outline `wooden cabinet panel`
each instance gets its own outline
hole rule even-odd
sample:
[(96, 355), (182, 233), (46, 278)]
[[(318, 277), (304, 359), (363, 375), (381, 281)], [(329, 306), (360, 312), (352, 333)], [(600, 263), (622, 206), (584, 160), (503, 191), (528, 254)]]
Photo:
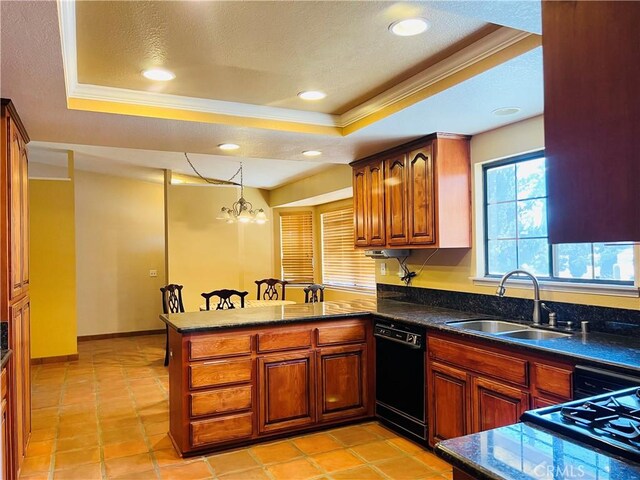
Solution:
[(429, 386), (428, 391), (429, 407), (428, 411), (429, 431), (429, 441), (432, 446), (439, 441), (464, 435), (468, 433), (468, 407), (469, 397), (468, 374), (462, 370), (435, 362), (430, 362), (428, 373)]
[(542, 392), (553, 396), (557, 396), (566, 400), (571, 399), (573, 390), (572, 383), (572, 370), (552, 366), (537, 362), (532, 362), (532, 382), (538, 392)]
[(12, 329), (10, 342), (14, 353), (9, 362), (13, 364), (12, 393), (13, 424), (15, 444), (14, 446), (15, 464), (20, 465), (26, 453), (26, 449), (31, 430), (31, 398), (30, 365), (30, 302), (28, 298), (24, 298), (11, 306)]
[(369, 246), (369, 237), (367, 233), (367, 228), (368, 208), (366, 200), (368, 195), (366, 183), (366, 166), (353, 170), (353, 188), (354, 210), (354, 240), (356, 246)]
[(405, 155), (403, 154), (385, 160), (385, 191), (386, 233), (387, 243), (390, 245), (405, 245), (408, 243), (407, 206), (407, 197), (406, 193), (407, 183), (407, 164)]
[(3, 368), (1, 374), (0, 381), (1, 387), (0, 392), (1, 414), (1, 425), (0, 432), (1, 436), (0, 451), (1, 458), (0, 473), (2, 479), (10, 480), (10, 454), (11, 448), (9, 430), (7, 387), (7, 378), (6, 369)]
[(408, 188), (408, 203), (410, 207), (408, 213), (408, 240), (410, 244), (431, 244), (435, 242), (435, 209), (434, 176), (431, 145), (409, 153), (408, 174), (407, 184)]
[(356, 324), (338, 325), (329, 325), (325, 327), (321, 327), (317, 329), (318, 334), (317, 341), (318, 346), (323, 346), (327, 345), (351, 343), (360, 343), (366, 341), (366, 326), (364, 321)]
[(238, 386), (240, 387), (222, 388), (209, 391), (190, 394), (191, 402), (190, 412), (192, 417), (218, 414), (235, 411), (246, 410), (252, 408), (252, 391), (253, 389), (251, 385)]
[(194, 447), (200, 447), (209, 444), (227, 442), (251, 437), (253, 432), (253, 412), (247, 412), (241, 414), (230, 416), (220, 417), (204, 420), (192, 422), (190, 425), (191, 433), (191, 445)]
[(260, 411), (259, 416), (259, 431), (264, 433), (308, 425), (315, 423), (315, 383), (313, 353), (309, 352), (295, 354), (262, 356), (258, 360), (259, 392)]
[(386, 243), (385, 220), (385, 200), (384, 165), (382, 161), (378, 161), (366, 166), (367, 223), (368, 246), (384, 246)]
[(532, 398), (532, 404), (530, 408), (535, 409), (552, 406), (567, 400), (555, 400), (542, 397), (536, 396)]
[(239, 360), (221, 360), (206, 362), (189, 366), (189, 386), (192, 388), (199, 388), (216, 386), (248, 382), (252, 380), (253, 363), (251, 358)]
[(518, 389), (484, 378), (472, 378), (472, 414), (473, 432), (478, 432), (517, 423), (523, 412), (529, 409), (529, 394)]
[(323, 348), (317, 352), (318, 368), (318, 383), (319, 393), (318, 415), (320, 421), (334, 420), (338, 418), (346, 418), (366, 414), (368, 391), (366, 345), (357, 345), (359, 346)]
[(258, 352), (262, 353), (264, 352), (288, 350), (311, 347), (311, 329), (280, 329), (258, 334)]
[(189, 360), (199, 360), (218, 357), (225, 357), (235, 355), (245, 355), (251, 352), (251, 334), (244, 334), (242, 335), (227, 336), (221, 335), (205, 335), (192, 338), (189, 342)]

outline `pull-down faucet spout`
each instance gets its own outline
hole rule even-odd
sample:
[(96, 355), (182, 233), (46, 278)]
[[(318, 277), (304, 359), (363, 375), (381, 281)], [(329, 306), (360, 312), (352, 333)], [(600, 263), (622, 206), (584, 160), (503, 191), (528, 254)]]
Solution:
[(539, 284), (537, 278), (529, 272), (525, 270), (516, 269), (505, 274), (501, 279), (496, 291), (496, 295), (500, 297), (504, 296), (506, 289), (504, 285), (508, 278), (514, 275), (523, 275), (527, 276), (532, 280), (534, 291), (534, 306), (532, 318), (533, 325), (538, 325), (541, 323), (540, 310), (540, 303)]

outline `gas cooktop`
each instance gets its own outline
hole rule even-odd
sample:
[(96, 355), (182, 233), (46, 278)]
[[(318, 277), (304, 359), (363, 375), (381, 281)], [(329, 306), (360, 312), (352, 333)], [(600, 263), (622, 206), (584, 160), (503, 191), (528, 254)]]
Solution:
[(571, 438), (634, 461), (640, 462), (640, 388), (635, 387), (627, 389), (526, 412), (522, 415), (521, 420), (539, 425), (567, 436)]

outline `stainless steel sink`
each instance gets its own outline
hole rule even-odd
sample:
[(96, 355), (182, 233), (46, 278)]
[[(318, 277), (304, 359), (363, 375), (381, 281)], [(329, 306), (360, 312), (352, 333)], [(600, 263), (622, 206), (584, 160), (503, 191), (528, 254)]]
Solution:
[(531, 329), (524, 330), (503, 333), (499, 336), (519, 339), (534, 340), (545, 340), (566, 337), (570, 336), (572, 334), (551, 331)]
[(515, 332), (528, 330), (528, 327), (520, 324), (498, 320), (483, 319), (481, 320), (475, 320), (451, 322), (447, 323), (447, 325), (464, 329), (488, 333), (503, 334), (507, 332)]

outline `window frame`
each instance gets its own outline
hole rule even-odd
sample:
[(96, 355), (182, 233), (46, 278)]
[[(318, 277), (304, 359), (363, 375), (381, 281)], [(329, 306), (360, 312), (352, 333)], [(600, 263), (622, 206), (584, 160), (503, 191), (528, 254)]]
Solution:
[[(545, 149), (540, 149), (522, 154), (511, 156), (498, 160), (486, 162), (481, 165), (482, 171), (481, 179), (482, 185), (482, 240), (481, 244), (483, 251), (483, 270), (482, 277), (475, 280), (499, 280), (504, 274), (489, 274), (488, 233), (489, 226), (488, 217), (488, 209), (487, 172), (492, 169), (545, 157)], [(609, 285), (612, 289), (619, 288), (628, 289), (638, 293), (636, 286), (638, 282), (638, 250), (634, 248), (634, 280), (589, 279), (558, 277), (554, 276), (557, 263), (556, 244), (548, 244), (548, 262), (549, 276), (536, 276), (541, 283), (567, 285), (580, 285), (605, 288)], [(589, 244), (593, 252), (594, 242), (584, 242)], [(548, 203), (546, 203), (545, 216), (547, 213)], [(535, 197), (548, 199), (548, 194), (543, 197)], [(517, 210), (517, 193), (516, 195), (516, 212)], [(516, 232), (516, 243), (519, 238)]]
[(311, 281), (292, 281), (288, 281), (288, 284), (293, 286), (298, 285), (307, 285), (315, 282), (316, 274), (317, 274), (316, 267), (315, 230), (316, 228), (313, 210), (301, 210), (299, 211), (285, 211), (279, 212), (278, 217), (279, 249), (280, 278), (285, 279), (283, 251), (283, 232), (282, 217), (305, 216), (309, 215), (311, 224), (312, 255), (311, 258)]

